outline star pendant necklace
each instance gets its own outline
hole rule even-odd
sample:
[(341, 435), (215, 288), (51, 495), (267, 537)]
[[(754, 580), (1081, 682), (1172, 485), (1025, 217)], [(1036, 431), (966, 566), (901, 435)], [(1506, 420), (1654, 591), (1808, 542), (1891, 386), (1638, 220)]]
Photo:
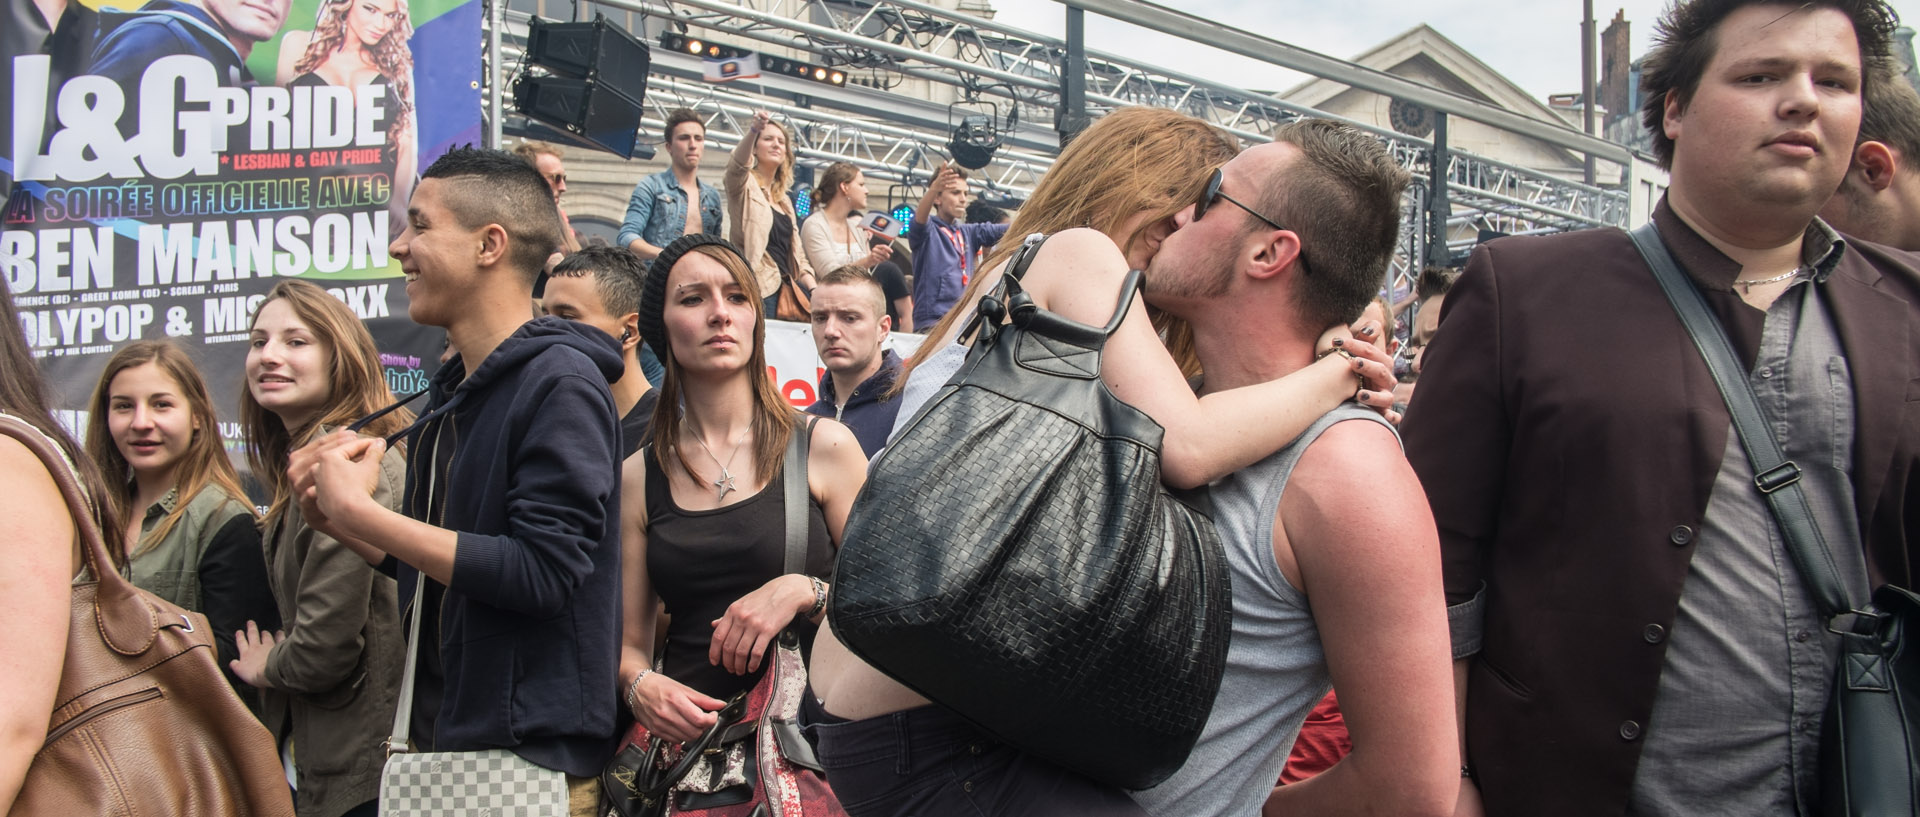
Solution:
[(730, 472), (730, 466), (742, 446), (737, 445), (724, 465), (705, 443), (703, 437), (696, 428), (694, 434), (696, 441), (715, 463), (720, 467), (721, 477), (711, 482), (716, 488), (718, 492), (716, 502), (723, 501), (727, 494), (736, 490), (735, 478)]

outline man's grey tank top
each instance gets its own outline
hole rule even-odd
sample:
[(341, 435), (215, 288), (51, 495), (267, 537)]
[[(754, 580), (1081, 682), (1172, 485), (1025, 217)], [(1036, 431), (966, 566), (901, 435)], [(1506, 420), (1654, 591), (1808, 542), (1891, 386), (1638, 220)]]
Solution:
[(1273, 548), (1275, 519), (1288, 478), (1304, 452), (1328, 427), (1347, 420), (1372, 421), (1393, 428), (1374, 411), (1349, 402), (1322, 416), (1285, 449), (1216, 483), (1211, 490), (1215, 520), (1224, 545), (1232, 576), (1233, 618), (1227, 668), (1205, 731), (1183, 768), (1160, 786), (1133, 795), (1150, 814), (1188, 817), (1256, 816), (1276, 781), (1307, 713), (1331, 688), (1317, 627), (1307, 597), (1287, 581), (1276, 563)]

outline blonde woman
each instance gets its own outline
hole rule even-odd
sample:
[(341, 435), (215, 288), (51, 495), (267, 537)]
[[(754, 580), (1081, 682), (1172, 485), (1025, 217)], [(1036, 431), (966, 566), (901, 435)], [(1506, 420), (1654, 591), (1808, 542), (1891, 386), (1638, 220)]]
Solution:
[[(0, 648), (0, 758), (0, 814), (11, 814), (34, 759), (46, 741), (47, 729), (63, 670), (70, 622), (72, 584), (81, 579), (85, 563), (79, 548), (79, 524), (70, 514), (50, 467), (22, 442), (0, 434), (0, 541), (8, 544), (0, 549), (0, 619), (8, 623)], [(120, 512), (96, 467), (52, 417), (50, 396), (22, 333), (10, 289), (0, 285), (0, 415), (29, 424), (59, 451), (84, 492), (95, 502), (91, 521), (106, 535), (108, 552), (118, 561), (123, 551), (110, 532), (121, 528)]]
[(806, 315), (777, 315), (779, 288), (784, 281), (793, 280), (807, 293), (815, 286), (813, 267), (802, 248), (797, 216), (787, 194), (792, 184), (794, 160), (789, 132), (765, 111), (756, 111), (747, 134), (730, 154), (723, 181), (728, 211), (731, 215), (729, 237), (747, 260), (763, 299), (765, 317), (787, 320), (808, 320)]
[(386, 138), (381, 164), (393, 182), (389, 210), (396, 227), (403, 221), (417, 169), (412, 62), (409, 42), (413, 32), (407, 0), (322, 0), (312, 31), (291, 30), (282, 38), (276, 82), (287, 87), (324, 86), (380, 89), (379, 107), (382, 112)]

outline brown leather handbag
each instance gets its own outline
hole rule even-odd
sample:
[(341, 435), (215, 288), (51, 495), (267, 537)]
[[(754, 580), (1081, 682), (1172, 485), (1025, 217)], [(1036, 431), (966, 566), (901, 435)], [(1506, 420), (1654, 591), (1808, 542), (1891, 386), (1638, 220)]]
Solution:
[[(59, 450), (35, 428), (15, 418), (0, 416), (0, 433), (18, 440), (39, 457), (59, 486), (77, 530), (91, 581), (73, 585), (68, 643), (46, 739), (29, 769), (11, 815), (94, 814), (293, 816), (291, 794), (270, 734), (242, 704), (216, 665), (214, 644), (207, 620), (133, 586), (115, 571), (77, 481)], [(6, 542), (0, 546), (68, 548), (67, 542)]]
[(774, 319), (798, 322), (810, 322), (810, 295), (797, 280), (783, 271), (781, 275), (781, 282), (778, 286), (778, 299), (775, 314), (769, 317)]

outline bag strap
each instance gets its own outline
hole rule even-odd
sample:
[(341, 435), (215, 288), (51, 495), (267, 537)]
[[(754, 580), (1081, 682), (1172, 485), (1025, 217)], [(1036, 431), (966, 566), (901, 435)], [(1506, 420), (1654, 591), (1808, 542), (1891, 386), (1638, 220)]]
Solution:
[(59, 488), (81, 544), (82, 556), (90, 575), (97, 584), (95, 614), (104, 643), (122, 655), (138, 655), (146, 651), (155, 641), (159, 627), (158, 612), (139, 598), (139, 591), (116, 570), (94, 517), (93, 509), (63, 451), (39, 429), (17, 417), (0, 413), (0, 433), (17, 440), (40, 460)]
[(794, 430), (790, 437), (783, 472), (785, 535), (784, 574), (804, 573), (807, 541), (806, 512), (809, 500), (807, 464), (810, 448), (810, 438), (819, 417), (806, 413), (804, 426)]
[(1650, 221), (1629, 234), (1699, 349), (1729, 409), (1737, 433), (1755, 472), (1754, 483), (1765, 499), (1784, 536), (1789, 553), (1828, 619), (1856, 611), (1838, 577), (1837, 565), (1803, 491), (1800, 466), (1786, 458), (1771, 431), (1728, 338), (1699, 291), (1684, 276)]
[(1006, 269), (994, 290), (981, 298), (976, 307), (975, 314), (959, 337), (964, 342), (980, 330), (988, 340), (997, 335), (1002, 320), (1010, 316), (1014, 324), (1089, 350), (1097, 350), (1122, 324), (1143, 284), (1143, 273), (1139, 270), (1129, 270), (1121, 286), (1114, 311), (1104, 326), (1091, 326), (1061, 317), (1036, 305), (1024, 291), (1021, 283), (1028, 268), (1049, 236), (1038, 233), (1028, 236), (1006, 263)]
[(416, 586), (409, 609), (407, 637), (405, 641), (407, 653), (404, 663), (403, 675), (390, 737), (383, 746), (386, 756), (410, 752), (410, 731), (418, 658), (420, 649), (421, 609), (425, 602), (427, 577), (421, 573), (416, 580)]
[(53, 442), (38, 429), (21, 419), (10, 415), (0, 414), (0, 432), (17, 440), (38, 458), (57, 484), (81, 541), (84, 560), (91, 574), (104, 579), (102, 566), (111, 564), (110, 558), (105, 551), (104, 541), (94, 519), (92, 508), (86, 500), (72, 469), (66, 458)]

